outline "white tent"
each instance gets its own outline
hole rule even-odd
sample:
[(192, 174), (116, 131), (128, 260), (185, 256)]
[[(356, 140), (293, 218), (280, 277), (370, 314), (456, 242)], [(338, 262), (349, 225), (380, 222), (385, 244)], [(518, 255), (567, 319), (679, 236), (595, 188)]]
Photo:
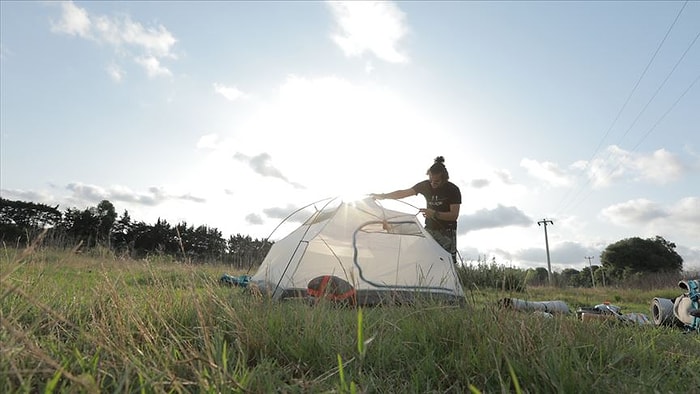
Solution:
[(416, 215), (384, 208), (380, 203), (370, 198), (349, 202), (335, 198), (323, 201), (302, 225), (285, 237), (275, 242), (257, 272), (251, 279), (252, 284), (275, 299), (306, 296), (309, 282), (320, 276), (330, 276), (342, 279), (354, 287), (355, 303), (362, 305), (413, 300), (418, 296), (436, 299), (460, 302), (465, 297), (449, 252), (444, 250), (424, 229)]

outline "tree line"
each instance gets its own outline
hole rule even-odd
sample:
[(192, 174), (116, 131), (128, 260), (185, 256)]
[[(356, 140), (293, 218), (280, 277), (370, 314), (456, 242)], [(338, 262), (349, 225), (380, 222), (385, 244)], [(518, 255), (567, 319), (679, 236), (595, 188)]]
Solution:
[[(0, 198), (0, 242), (6, 245), (25, 246), (41, 234), (53, 245), (80, 250), (104, 247), (115, 253), (133, 258), (142, 258), (154, 255), (163, 255), (191, 262), (221, 262), (230, 264), (238, 268), (249, 268), (262, 262), (272, 244), (264, 239), (254, 239), (249, 236), (237, 234), (224, 239), (219, 229), (203, 225), (195, 227), (184, 222), (173, 225), (160, 218), (153, 225), (133, 220), (126, 209), (119, 217), (111, 201), (103, 200), (97, 206), (84, 209), (69, 208), (63, 213), (55, 206), (31, 202), (15, 201)], [(646, 239), (635, 237), (624, 239), (609, 245), (600, 255), (601, 266), (595, 265), (578, 270), (570, 268), (553, 273), (554, 284), (578, 287), (602, 286), (651, 274), (680, 274), (683, 269), (683, 258), (675, 252), (676, 245), (660, 236)], [(513, 273), (515, 278), (525, 274), (525, 282), (532, 284), (548, 284), (548, 271), (542, 267)], [(479, 261), (479, 267), (490, 266), (484, 262)], [(489, 267), (475, 272), (490, 271)]]
[(16, 201), (0, 198), (0, 242), (8, 246), (25, 246), (41, 235), (54, 246), (82, 250), (101, 247), (106, 248), (118, 255), (123, 255), (133, 258), (142, 258), (154, 255), (163, 255), (191, 262), (220, 262), (227, 263), (239, 268), (248, 268), (261, 263), (271, 246), (270, 242), (238, 233), (225, 239), (217, 228), (201, 225), (196, 227), (183, 222), (172, 225), (164, 219), (158, 219), (155, 224), (148, 224), (142, 221), (134, 221), (126, 210), (121, 215), (117, 214), (114, 206), (109, 200), (103, 200), (97, 205), (85, 209), (69, 208), (62, 212), (55, 206), (32, 202)]
[[(661, 282), (667, 282), (669, 278), (676, 278), (683, 272), (683, 258), (675, 251), (676, 245), (657, 235), (651, 238), (631, 237), (609, 244), (599, 256), (601, 265), (591, 265), (580, 270), (568, 268), (552, 273), (552, 281), (558, 285), (576, 287), (597, 287), (623, 283), (629, 284), (639, 282), (634, 285), (651, 284), (656, 279)], [(548, 270), (542, 267), (528, 270), (525, 282), (531, 284), (548, 284)]]

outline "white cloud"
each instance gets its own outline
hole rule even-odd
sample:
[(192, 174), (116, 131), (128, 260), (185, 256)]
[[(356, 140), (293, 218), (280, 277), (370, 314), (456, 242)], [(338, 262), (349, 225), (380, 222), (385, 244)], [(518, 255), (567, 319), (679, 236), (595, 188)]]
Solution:
[(513, 179), (512, 178), (512, 174), (506, 169), (498, 169), (493, 171), (495, 172), (495, 173), (498, 179), (499, 179), (505, 184), (509, 185), (514, 183)]
[(372, 62), (371, 61), (367, 61), (365, 64), (365, 71), (368, 75), (369, 74), (373, 72), (375, 68)]
[(130, 188), (118, 185), (113, 186), (106, 188), (94, 185), (86, 184), (76, 182), (66, 185), (66, 189), (72, 193), (66, 200), (71, 204), (76, 205), (81, 205), (96, 204), (103, 200), (118, 202), (132, 203), (137, 205), (152, 206), (158, 205), (170, 200), (180, 200), (189, 201), (197, 203), (205, 203), (206, 199), (189, 194), (191, 193), (177, 194), (167, 192), (163, 187), (150, 187), (147, 193), (140, 193), (132, 191)]
[(216, 149), (218, 146), (219, 136), (216, 134), (210, 134), (200, 137), (200, 138), (195, 146), (199, 149)]
[(245, 93), (233, 86), (229, 87), (219, 83), (214, 83), (213, 85), (215, 92), (221, 95), (225, 98), (230, 101), (234, 101), (238, 99), (242, 99), (247, 97)]
[(116, 82), (120, 82), (122, 81), (124, 76), (124, 72), (118, 65), (114, 64), (111, 65), (107, 67), (107, 71), (111, 78)]
[(668, 224), (676, 227), (677, 229), (685, 232), (690, 235), (690, 239), (700, 240), (700, 197), (688, 197), (682, 199), (676, 204), (673, 205), (669, 210), (671, 223)]
[(162, 66), (160, 62), (157, 57), (151, 56), (146, 57), (138, 57), (134, 59), (136, 63), (141, 65), (146, 71), (149, 77), (166, 76), (171, 76), (172, 72), (167, 68)]
[(463, 234), (470, 231), (511, 226), (530, 226), (534, 221), (518, 208), (513, 206), (508, 207), (499, 204), (495, 209), (482, 209), (470, 214), (460, 215), (459, 222), (463, 224), (459, 228), (459, 233)]
[(299, 209), (299, 207), (291, 204), (287, 204), (286, 206), (282, 207), (276, 207), (263, 209), (263, 211), (267, 217), (278, 219), (282, 219), (286, 218), (293, 213)]
[(10, 200), (28, 201), (47, 204), (55, 204), (55, 197), (43, 191), (26, 190), (10, 189), (0, 189), (0, 197)]
[(87, 12), (84, 9), (77, 7), (72, 1), (61, 3), (62, 12), (61, 19), (57, 22), (51, 22), (51, 32), (61, 33), (85, 38), (89, 38), (92, 25)]
[(271, 164), (271, 156), (267, 153), (262, 153), (253, 157), (248, 156), (237, 152), (234, 156), (235, 159), (247, 163), (248, 165), (254, 172), (266, 177), (278, 178), (291, 185), (297, 188), (304, 188), (304, 186), (294, 182), (292, 182), (277, 168)]
[(396, 48), (398, 41), (405, 36), (408, 30), (405, 24), (405, 15), (394, 3), (386, 1), (377, 2), (367, 1), (353, 1), (349, 2), (339, 1), (328, 2), (340, 31), (331, 38), (338, 44), (347, 56), (360, 56), (366, 52), (371, 52), (380, 59), (392, 63), (403, 63), (408, 62), (408, 57)]
[(639, 155), (634, 163), (634, 168), (637, 172), (639, 179), (647, 180), (657, 184), (664, 184), (679, 179), (684, 171), (684, 166), (680, 160), (674, 155), (664, 149), (655, 150), (650, 156)]
[(616, 224), (636, 226), (648, 224), (650, 221), (667, 216), (669, 214), (658, 204), (646, 199), (637, 199), (610, 206), (602, 210), (601, 215)]
[(127, 17), (122, 20), (117, 22), (121, 41), (127, 44), (143, 49), (148, 53), (154, 56), (161, 57), (175, 57), (171, 52), (172, 48), (177, 41), (167, 29), (161, 25), (154, 27), (144, 28), (141, 24), (133, 22)]
[(590, 164), (588, 174), (592, 180), (594, 187), (603, 187), (621, 179), (631, 179), (637, 181), (647, 181), (657, 184), (665, 184), (679, 179), (685, 170), (685, 166), (678, 157), (662, 148), (649, 154), (642, 154), (624, 150), (614, 145), (607, 147), (607, 157), (594, 159)]
[[(51, 23), (51, 31), (55, 33), (72, 35), (95, 41), (101, 44), (108, 44), (113, 48), (116, 54), (130, 58), (146, 70), (148, 77), (169, 76), (173, 73), (166, 67), (162, 65), (162, 58), (177, 58), (171, 51), (177, 40), (164, 26), (145, 27), (139, 23), (131, 20), (129, 16), (114, 17), (104, 16), (92, 16), (84, 9), (77, 6), (72, 2), (62, 3), (62, 13), (60, 21)], [(120, 81), (124, 74), (112, 65), (106, 72), (116, 81)]]
[(245, 219), (247, 223), (254, 225), (260, 225), (264, 223), (261, 217), (257, 214), (252, 213), (247, 215), (246, 215)]
[(544, 181), (553, 186), (568, 186), (572, 184), (570, 176), (566, 174), (566, 172), (559, 168), (557, 164), (550, 162), (539, 162), (535, 160), (525, 158), (520, 161), (521, 167), (525, 168), (530, 175), (536, 178)]
[(474, 188), (483, 188), (489, 186), (490, 182), (488, 179), (480, 178), (478, 179), (474, 179), (470, 182), (470, 186)]
[(700, 247), (691, 247), (677, 246), (676, 251), (684, 260), (683, 266), (684, 270), (689, 271), (700, 271)]
[(595, 189), (608, 186), (619, 180), (631, 180), (637, 182), (650, 182), (654, 184), (664, 184), (678, 180), (684, 173), (687, 167), (677, 156), (664, 149), (659, 149), (649, 154), (635, 153), (612, 145), (607, 148), (607, 156), (603, 158), (597, 158), (588, 163), (584, 161), (576, 161), (569, 166), (570, 172), (565, 169), (560, 168), (558, 164), (546, 161), (542, 162), (527, 158), (521, 160), (520, 165), (527, 170), (528, 174), (553, 186), (569, 186), (573, 184), (574, 174), (587, 169), (587, 174)]

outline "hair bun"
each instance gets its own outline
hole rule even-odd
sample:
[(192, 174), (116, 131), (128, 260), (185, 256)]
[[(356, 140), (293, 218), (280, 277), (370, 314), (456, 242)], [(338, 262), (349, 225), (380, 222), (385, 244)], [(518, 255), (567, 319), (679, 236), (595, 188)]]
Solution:
[(445, 160), (443, 156), (439, 156), (434, 159), (435, 164), (436, 163), (438, 163), (442, 164), (446, 161)]

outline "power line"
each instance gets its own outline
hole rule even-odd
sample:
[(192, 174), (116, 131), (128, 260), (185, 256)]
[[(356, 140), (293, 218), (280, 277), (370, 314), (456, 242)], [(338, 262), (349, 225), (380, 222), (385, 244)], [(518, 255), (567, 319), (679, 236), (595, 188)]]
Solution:
[(588, 162), (590, 162), (595, 157), (603, 143), (619, 119), (622, 113), (627, 106), (653, 62), (666, 41), (681, 15), (689, 0), (686, 0), (668, 29), (665, 35), (657, 47), (654, 53), (636, 82), (623, 105), (618, 112), (612, 123), (599, 143)]
[(685, 90), (681, 95), (654, 124), (642, 137), (632, 149), (634, 152), (650, 133), (655, 130), (656, 126), (661, 123), (661, 122), (671, 111), (680, 101), (693, 87), (700, 79), (700, 73), (689, 86)]
[[(642, 137), (632, 148), (630, 152), (636, 151), (639, 146), (656, 128), (661, 122), (678, 104), (693, 87), (700, 78), (699, 74), (681, 94)], [(700, 32), (699, 32), (683, 53), (659, 87), (635, 119), (632, 125), (630, 126), (622, 137), (623, 139), (642, 114), (657, 95), (661, 89), (666, 83), (678, 66), (690, 49), (693, 47), (700, 37)], [(560, 203), (561, 207), (558, 212), (564, 211), (564, 208), (572, 209), (585, 200), (593, 191), (589, 189), (587, 194), (580, 198), (584, 188), (590, 184), (593, 178), (589, 176), (584, 185), (579, 188), (575, 196), (571, 198), (567, 204)], [(622, 164), (619, 160), (617, 165), (606, 174), (608, 175), (612, 174), (619, 169)], [(607, 162), (613, 154), (609, 152), (604, 161)], [(589, 161), (583, 171), (585, 171), (591, 163)], [(563, 201), (568, 196), (568, 192), (562, 199)]]
[[(653, 62), (657, 56), (690, 0), (686, 0), (681, 7), (673, 21), (667, 30), (663, 38), (657, 47), (652, 56), (631, 90), (622, 106), (604, 135), (601, 139), (582, 171), (584, 174), (598, 153), (601, 147), (613, 128), (617, 123), (621, 115), (627, 106)], [(663, 86), (687, 52), (693, 45), (697, 39), (696, 37), (681, 57), (667, 77), (657, 91)], [(578, 188), (575, 196), (568, 201), (575, 201), (583, 191), (591, 182), (590, 176), (585, 184)], [(571, 192), (570, 188), (562, 198), (558, 206), (560, 206), (559, 213), (568, 207), (565, 203)], [(647, 105), (651, 102), (656, 95), (656, 92)], [(642, 111), (646, 110), (646, 105)], [(637, 118), (642, 115), (640, 113)], [(629, 128), (625, 133), (629, 132)], [(608, 153), (608, 158), (611, 156)]]
[[(620, 143), (636, 123), (637, 121), (645, 111), (649, 105), (655, 98), (674, 72), (690, 50), (695, 44), (700, 36), (700, 30), (693, 40), (686, 49), (662, 82), (657, 89), (644, 106), (639, 113), (630, 126), (625, 132), (618, 142)], [(679, 101), (695, 83), (694, 80), (684, 92), (679, 99)], [(671, 108), (675, 107), (678, 101), (678, 99), (672, 106)], [(670, 110), (663, 115), (665, 116)]]
[[(676, 106), (689, 91), (693, 88), (700, 78), (700, 73), (698, 75), (672, 104), (640, 139), (632, 148), (629, 152), (634, 152), (641, 144), (656, 128)], [(569, 205), (570, 209), (574, 209), (590, 195), (594, 191), (590, 188), (584, 196), (576, 202), (575, 198)], [(620, 168), (622, 162), (618, 161), (617, 165), (605, 174), (605, 176), (611, 175)], [(591, 179), (589, 178), (585, 185), (590, 183)], [(577, 196), (581, 196), (580, 192)], [(700, 32), (697, 38), (700, 37)], [(609, 160), (610, 155), (608, 155)]]

